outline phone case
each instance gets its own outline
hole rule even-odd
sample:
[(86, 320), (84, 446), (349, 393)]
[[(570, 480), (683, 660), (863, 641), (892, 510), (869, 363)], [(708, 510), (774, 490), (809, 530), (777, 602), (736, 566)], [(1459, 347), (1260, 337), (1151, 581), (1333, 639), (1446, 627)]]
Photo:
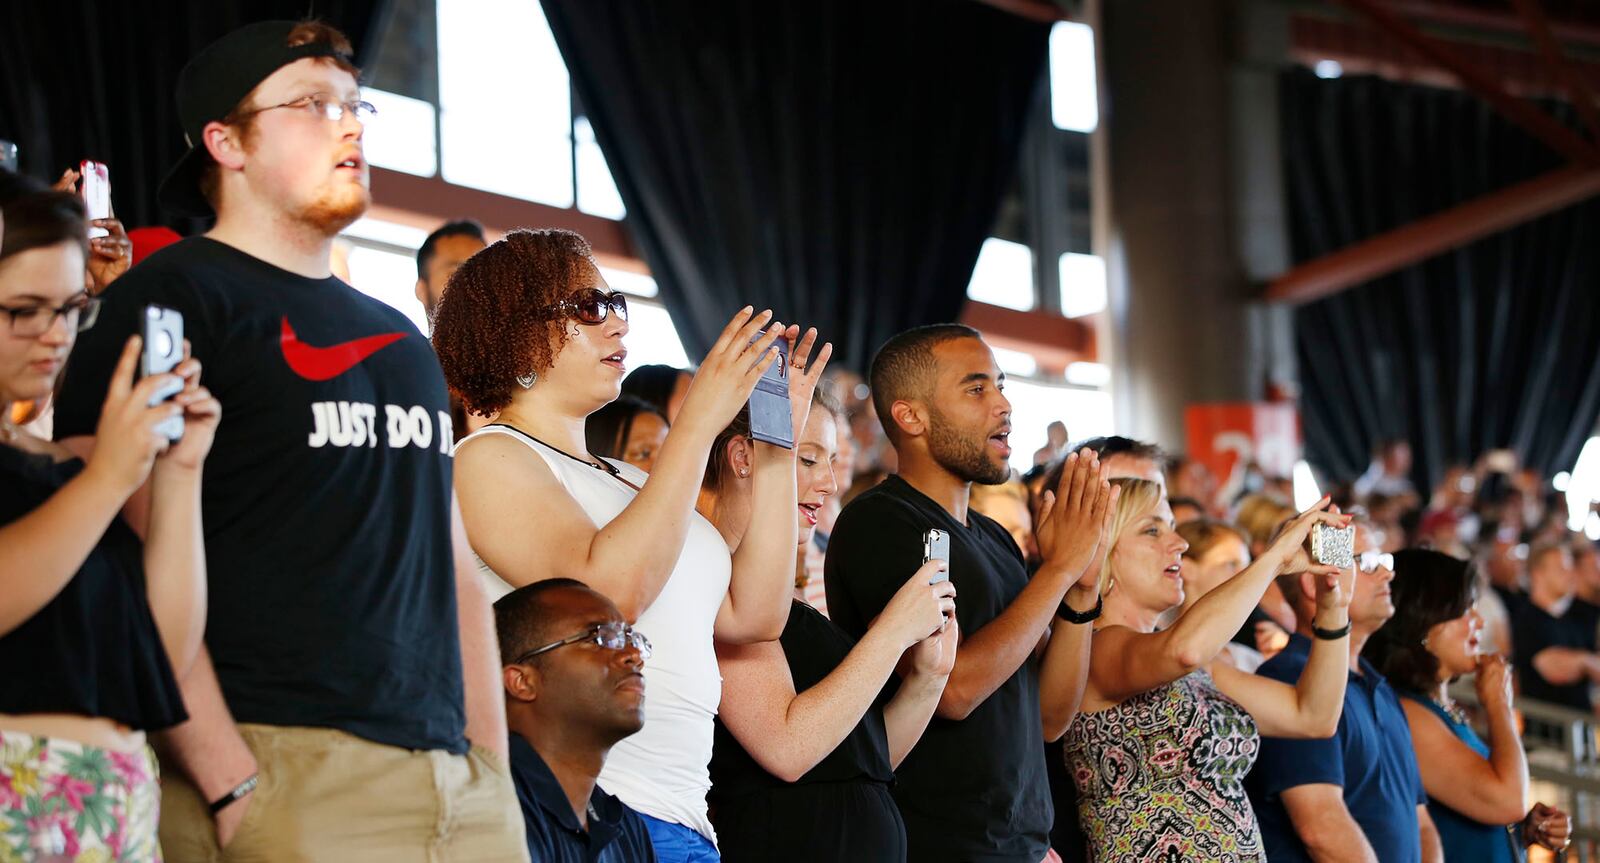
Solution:
[(763, 374), (749, 400), (751, 437), (759, 441), (789, 449), (794, 449), (793, 419), (788, 387), (788, 375), (787, 344), (780, 338), (777, 342), (779, 354)]
[[(87, 160), (80, 162), (80, 194), (84, 202), (88, 220), (107, 218), (111, 216), (110, 188), (108, 169), (104, 163)], [(108, 236), (109, 230), (91, 226), (87, 234), (91, 239)]]
[(1313, 526), (1311, 537), (1312, 555), (1319, 563), (1348, 569), (1354, 565), (1354, 543), (1355, 527), (1336, 528), (1320, 523)]
[[(949, 561), (949, 535), (942, 530), (930, 529), (924, 534), (924, 547), (923, 564), (933, 560)], [(948, 570), (935, 573), (930, 579), (930, 584), (936, 584), (949, 579)]]
[[(182, 314), (176, 310), (156, 305), (148, 305), (140, 322), (142, 343), (140, 362), (141, 377), (169, 372), (182, 361), (184, 332)], [(174, 443), (181, 440), (183, 432), (183, 418), (179, 416), (164, 420), (156, 429)], [(153, 392), (148, 405), (153, 407), (169, 399), (182, 390), (183, 384), (179, 381), (174, 381)]]

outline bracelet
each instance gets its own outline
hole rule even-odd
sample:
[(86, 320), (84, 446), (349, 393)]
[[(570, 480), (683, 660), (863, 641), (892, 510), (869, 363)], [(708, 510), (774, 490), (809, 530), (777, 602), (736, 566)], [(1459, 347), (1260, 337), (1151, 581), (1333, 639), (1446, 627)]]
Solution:
[(1317, 627), (1313, 623), (1312, 631), (1316, 638), (1320, 640), (1335, 641), (1343, 638), (1349, 635), (1351, 631), (1351, 623), (1347, 620), (1346, 624), (1341, 628), (1333, 630), (1325, 629)]
[(1056, 613), (1058, 617), (1072, 624), (1084, 624), (1092, 622), (1100, 617), (1103, 609), (1103, 596), (1098, 599), (1096, 606), (1092, 610), (1085, 612), (1076, 612), (1063, 600), (1059, 605)]
[(258, 783), (258, 774), (253, 774), (246, 779), (225, 795), (209, 804), (210, 815), (214, 816), (222, 810), (246, 796), (256, 788)]

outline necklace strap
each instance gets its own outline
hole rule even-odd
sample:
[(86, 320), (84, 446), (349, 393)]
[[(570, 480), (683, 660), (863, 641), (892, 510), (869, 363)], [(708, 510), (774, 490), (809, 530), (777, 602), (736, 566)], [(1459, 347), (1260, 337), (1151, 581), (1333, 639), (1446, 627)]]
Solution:
[(642, 490), (638, 486), (623, 477), (619, 469), (604, 459), (598, 459), (598, 462), (592, 462), (574, 455), (560, 448), (550, 444), (527, 432), (509, 423), (503, 422), (495, 422), (487, 425), (504, 428), (531, 441), (539, 444), (571, 460), (607, 474), (636, 491)]

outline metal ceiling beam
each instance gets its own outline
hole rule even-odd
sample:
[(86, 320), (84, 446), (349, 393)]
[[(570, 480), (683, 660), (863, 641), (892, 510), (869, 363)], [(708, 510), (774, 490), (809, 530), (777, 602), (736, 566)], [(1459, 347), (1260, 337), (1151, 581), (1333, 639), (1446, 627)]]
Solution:
[(1600, 140), (1600, 115), (1597, 115), (1593, 93), (1577, 69), (1564, 58), (1561, 48), (1553, 35), (1547, 18), (1540, 6), (1539, 0), (1512, 0), (1521, 15), (1546, 67), (1565, 85), (1571, 102), (1592, 136)]
[(1313, 301), (1394, 272), (1473, 241), (1583, 201), (1600, 194), (1600, 169), (1571, 165), (1499, 190), (1376, 236), (1295, 267), (1273, 281), (1265, 294), (1270, 301), (1296, 303)]
[(1520, 126), (1571, 161), (1591, 165), (1600, 165), (1600, 150), (1579, 136), (1531, 103), (1507, 93), (1492, 74), (1472, 64), (1440, 41), (1429, 37), (1408, 21), (1393, 12), (1384, 0), (1338, 0), (1344, 5), (1365, 15), (1405, 44), (1431, 61), (1456, 75), (1468, 89), (1477, 94), (1508, 119)]

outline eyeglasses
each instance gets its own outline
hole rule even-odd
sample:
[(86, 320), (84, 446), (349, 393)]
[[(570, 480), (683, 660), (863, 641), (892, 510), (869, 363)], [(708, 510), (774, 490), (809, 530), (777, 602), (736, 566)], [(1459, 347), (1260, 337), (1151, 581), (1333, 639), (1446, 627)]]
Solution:
[(0, 311), (9, 316), (11, 336), (19, 338), (39, 338), (49, 331), (58, 319), (64, 319), (69, 329), (81, 333), (92, 327), (97, 319), (101, 302), (99, 298), (81, 295), (58, 307), (35, 305), (18, 307), (0, 306)]
[(1370, 574), (1380, 567), (1392, 572), (1394, 565), (1394, 554), (1371, 551), (1366, 551), (1359, 554), (1358, 563), (1361, 572)]
[(616, 313), (623, 322), (628, 319), (627, 301), (625, 295), (615, 291), (607, 293), (596, 288), (587, 288), (573, 293), (548, 307), (548, 311), (557, 311), (570, 316), (587, 325), (599, 325), (606, 321), (610, 313)]
[(592, 625), (585, 631), (558, 641), (530, 650), (516, 657), (510, 664), (518, 664), (534, 657), (567, 645), (582, 643), (591, 643), (609, 650), (619, 651), (631, 646), (639, 652), (641, 659), (648, 659), (652, 652), (651, 644), (645, 636), (629, 624), (612, 622)]
[(340, 122), (347, 113), (352, 113), (359, 122), (365, 123), (371, 120), (377, 113), (377, 108), (368, 101), (339, 101), (325, 94), (318, 93), (305, 96), (283, 103), (245, 112), (239, 115), (241, 119), (271, 110), (282, 109), (297, 109), (335, 123)]

